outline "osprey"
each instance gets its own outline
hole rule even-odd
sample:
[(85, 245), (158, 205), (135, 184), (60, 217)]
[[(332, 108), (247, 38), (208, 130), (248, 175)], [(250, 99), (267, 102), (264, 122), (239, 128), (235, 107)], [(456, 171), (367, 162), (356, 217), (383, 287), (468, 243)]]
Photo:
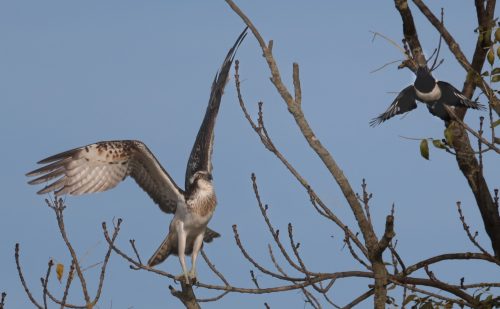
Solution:
[(459, 106), (476, 109), (485, 109), (484, 105), (478, 103), (470, 100), (452, 85), (443, 81), (438, 81), (432, 76), (431, 71), (426, 66), (422, 66), (417, 69), (415, 82), (401, 91), (393, 102), (386, 111), (372, 120), (369, 125), (373, 127), (391, 118), (396, 115), (408, 112), (416, 108), (416, 100), (425, 103), (430, 113), (438, 117), (447, 123), (451, 120), (450, 116), (443, 105), (452, 107)]
[[(216, 197), (212, 180), (212, 168), (211, 157), (213, 149), (215, 123), (224, 89), (227, 82), (230, 69), (237, 49), (246, 35), (246, 28), (240, 35), (226, 57), (212, 84), (210, 96), (207, 109), (192, 149), (187, 165), (185, 177), (185, 190), (181, 189), (173, 180), (144, 143), (132, 140), (110, 141), (103, 141), (63, 152), (39, 161), (38, 164), (47, 164), (42, 167), (26, 174), (29, 177), (40, 176), (28, 182), (33, 185), (47, 182), (52, 179), (59, 178), (36, 193), (41, 194), (55, 192), (56, 197), (66, 194), (75, 195), (105, 191), (113, 188), (128, 176), (132, 177), (137, 183), (164, 212), (174, 214), (167, 236), (148, 262), (148, 266), (152, 267), (162, 262), (171, 254), (178, 255), (183, 272), (182, 276), (187, 284), (196, 279), (196, 259), (204, 241), (209, 242), (221, 235), (207, 227), (216, 207)], [(192, 255), (192, 266), (188, 273), (184, 255)]]

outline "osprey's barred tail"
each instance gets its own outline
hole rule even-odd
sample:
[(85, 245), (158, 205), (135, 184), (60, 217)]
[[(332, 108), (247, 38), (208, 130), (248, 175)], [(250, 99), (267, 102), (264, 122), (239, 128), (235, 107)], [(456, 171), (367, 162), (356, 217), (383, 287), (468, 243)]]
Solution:
[[(167, 259), (171, 254), (178, 255), (177, 244), (170, 236), (172, 234), (169, 234), (162, 243), (149, 260), (147, 266), (152, 267), (161, 263)], [(213, 239), (220, 237), (221, 235), (217, 232), (207, 228), (204, 235), (204, 239), (203, 239), (205, 243), (209, 243), (213, 241)], [(187, 252), (185, 253), (189, 254), (192, 252)]]
[(152, 267), (161, 263), (170, 255), (172, 254), (172, 246), (173, 248), (169, 235), (167, 235), (167, 236), (160, 246), (149, 260), (147, 266)]
[(213, 239), (217, 238), (221, 236), (219, 233), (208, 228), (207, 228), (204, 235), (204, 241), (205, 243), (209, 243), (213, 241)]

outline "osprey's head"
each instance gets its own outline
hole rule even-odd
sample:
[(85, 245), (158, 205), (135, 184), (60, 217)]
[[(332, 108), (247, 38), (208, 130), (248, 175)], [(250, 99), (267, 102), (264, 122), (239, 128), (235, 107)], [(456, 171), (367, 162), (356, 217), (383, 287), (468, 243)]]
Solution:
[(207, 171), (197, 171), (190, 179), (189, 181), (191, 185), (198, 183), (199, 186), (202, 182), (203, 183), (211, 184), (213, 179), (211, 173), (210, 173)]
[(435, 80), (427, 66), (419, 66), (416, 73), (416, 79), (414, 83), (414, 87), (419, 91), (425, 93), (431, 92), (434, 88), (436, 84), (436, 80)]
[(198, 194), (201, 192), (213, 192), (212, 175), (207, 171), (197, 171), (189, 180), (189, 186), (187, 189), (188, 195), (194, 194)]

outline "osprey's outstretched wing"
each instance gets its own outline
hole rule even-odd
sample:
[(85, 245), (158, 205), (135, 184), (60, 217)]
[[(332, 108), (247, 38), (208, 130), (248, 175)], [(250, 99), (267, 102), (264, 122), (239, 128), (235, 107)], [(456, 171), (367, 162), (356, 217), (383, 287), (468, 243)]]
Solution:
[(189, 158), (187, 165), (185, 177), (185, 189), (189, 188), (191, 177), (198, 171), (206, 171), (211, 173), (212, 169), (211, 155), (213, 150), (214, 128), (224, 89), (227, 82), (230, 69), (237, 49), (246, 35), (247, 28), (245, 28), (238, 38), (233, 46), (229, 51), (219, 71), (216, 75), (212, 84), (209, 101), (204, 118), (199, 130)]
[(440, 100), (445, 104), (455, 106), (459, 106), (481, 110), (487, 109), (485, 106), (477, 102), (470, 100), (457, 89), (452, 85), (446, 82), (442, 81), (437, 81), (438, 85), (441, 90), (442, 97)]
[(139, 141), (125, 140), (121, 141), (104, 141), (63, 152), (39, 161), (38, 164), (48, 164), (25, 175), (29, 177), (39, 176), (28, 184), (40, 184), (59, 178), (36, 193), (41, 194), (54, 192), (57, 197), (65, 194), (78, 195), (87, 193), (100, 192), (113, 188), (128, 176), (132, 177), (138, 184), (159, 206), (165, 212), (174, 214), (178, 200), (184, 199), (183, 191), (179, 188), (160, 164), (146, 145)]
[(417, 107), (416, 102), (416, 95), (415, 90), (412, 84), (401, 91), (393, 102), (385, 112), (370, 121), (370, 126), (374, 127), (374, 126), (378, 125), (387, 120), (399, 114), (402, 114), (411, 111)]

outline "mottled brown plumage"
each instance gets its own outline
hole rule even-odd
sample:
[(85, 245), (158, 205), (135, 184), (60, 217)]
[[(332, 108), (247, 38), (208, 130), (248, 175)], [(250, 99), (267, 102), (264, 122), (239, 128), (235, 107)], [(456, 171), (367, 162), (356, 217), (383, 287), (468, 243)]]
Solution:
[[(128, 176), (132, 177), (164, 212), (175, 214), (170, 224), (168, 235), (150, 259), (148, 265), (153, 266), (162, 262), (171, 254), (178, 255), (183, 271), (183, 276), (187, 283), (196, 276), (196, 259), (203, 242), (210, 242), (221, 235), (207, 228), (208, 223), (213, 215), (217, 202), (212, 181), (212, 165), (211, 161), (214, 137), (214, 128), (223, 92), (237, 48), (247, 34), (245, 29), (228, 53), (219, 72), (214, 79), (207, 109), (188, 161), (186, 171), (185, 190), (180, 189), (143, 142), (131, 140), (104, 141), (77, 148), (49, 157), (38, 162), (47, 165), (26, 174), (30, 177), (38, 177), (28, 182), (31, 184), (40, 184), (55, 180), (40, 190), (38, 194), (54, 192), (57, 197), (65, 194), (76, 195), (105, 191), (115, 187)], [(185, 262), (185, 255), (192, 255), (192, 266), (189, 274)]]

